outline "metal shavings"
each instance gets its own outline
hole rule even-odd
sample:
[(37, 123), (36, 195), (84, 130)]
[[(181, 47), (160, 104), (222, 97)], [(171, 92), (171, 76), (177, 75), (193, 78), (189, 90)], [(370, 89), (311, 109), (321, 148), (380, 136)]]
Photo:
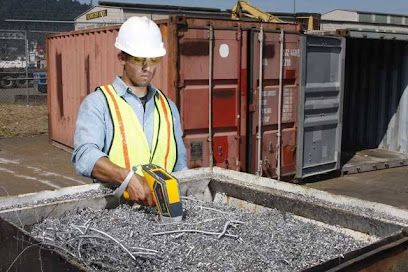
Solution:
[(222, 211), (218, 209), (208, 207), (202, 206), (197, 206), (201, 209), (205, 209), (218, 212), (218, 213), (227, 214), (227, 215), (231, 213), (229, 213), (224, 211)]
[[(176, 230), (168, 231), (153, 233), (150, 235), (155, 236), (168, 234), (183, 233), (200, 233), (208, 235), (217, 235), (219, 238), (225, 235), (226, 236), (234, 238), (238, 238), (238, 236), (236, 235), (227, 234), (224, 232), (220, 233), (211, 231), (206, 231), (194, 229), (185, 229), (181, 230)], [(177, 237), (179, 237), (178, 235)]]
[[(90, 271), (261, 271), (298, 271), (317, 264), (368, 244), (362, 241), (356, 240), (340, 231), (325, 228), (312, 223), (299, 220), (287, 213), (284, 217), (280, 211), (272, 209), (255, 214), (218, 203), (199, 202), (191, 199), (183, 198), (184, 220), (178, 224), (161, 224), (156, 221), (156, 215), (151, 209), (137, 208), (126, 205), (122, 205), (114, 209), (97, 211), (89, 208), (69, 212), (60, 218), (48, 218), (41, 223), (33, 226), (31, 233), (38, 241), (44, 241), (45, 237), (52, 237), (53, 242), (46, 240), (47, 245), (53, 243), (55, 248), (62, 248), (74, 256)], [(202, 204), (212, 209), (201, 209)], [(206, 232), (212, 232), (209, 237)]]

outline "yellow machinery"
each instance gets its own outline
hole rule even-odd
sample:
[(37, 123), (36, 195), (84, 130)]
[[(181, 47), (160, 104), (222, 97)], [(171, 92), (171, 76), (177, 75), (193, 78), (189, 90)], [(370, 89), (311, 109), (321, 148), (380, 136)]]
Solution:
[[(283, 23), (287, 22), (275, 16), (266, 12), (265, 12), (249, 3), (247, 0), (239, 0), (232, 9), (231, 14), (231, 18), (235, 20), (239, 20), (244, 16), (255, 19), (262, 22)], [(314, 29), (313, 16), (309, 16), (303, 17), (299, 16), (295, 16), (295, 22), (304, 22), (303, 24), (306, 26), (306, 30), (310, 31)], [(306, 18), (307, 22), (305, 22)]]
[(302, 22), (304, 18), (305, 19), (308, 21), (303, 24), (306, 25), (306, 29), (307, 31), (311, 31), (314, 30), (314, 19), (312, 15), (308, 16), (297, 16), (296, 19), (297, 22)]
[[(183, 210), (179, 192), (178, 181), (175, 177), (168, 173), (162, 168), (154, 164), (141, 165), (143, 173), (145, 179), (152, 193), (153, 199), (156, 205), (156, 209), (161, 217), (161, 219), (175, 221), (182, 221)], [(126, 199), (130, 199), (126, 190), (122, 196)]]
[(275, 16), (263, 11), (256, 7), (252, 5), (247, 1), (243, 0), (237, 1), (236, 5), (232, 8), (232, 10), (231, 19), (239, 20), (242, 16), (246, 16), (264, 22), (283, 23), (284, 21)]

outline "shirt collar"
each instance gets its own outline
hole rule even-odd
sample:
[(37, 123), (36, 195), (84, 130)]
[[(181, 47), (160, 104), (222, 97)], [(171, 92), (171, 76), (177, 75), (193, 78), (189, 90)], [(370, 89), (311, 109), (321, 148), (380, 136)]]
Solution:
[[(114, 80), (112, 84), (113, 87), (117, 94), (122, 97), (128, 92), (132, 92), (131, 91), (124, 81), (120, 78), (122, 77), (117, 76)], [(151, 84), (148, 87), (148, 93), (147, 100), (148, 100), (154, 95), (158, 95), (157, 89)]]

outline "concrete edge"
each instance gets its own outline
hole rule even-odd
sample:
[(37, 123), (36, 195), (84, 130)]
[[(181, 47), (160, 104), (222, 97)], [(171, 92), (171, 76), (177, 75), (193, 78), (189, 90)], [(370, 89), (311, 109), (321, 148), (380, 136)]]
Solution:
[(238, 181), (242, 184), (248, 186), (260, 186), (305, 197), (323, 201), (347, 209), (351, 208), (362, 209), (372, 212), (375, 212), (378, 217), (382, 218), (386, 215), (403, 219), (408, 226), (408, 210), (399, 208), (385, 204), (363, 200), (347, 196), (333, 194), (331, 193), (290, 183), (278, 181), (274, 179), (256, 176), (251, 174), (233, 171), (217, 167), (214, 167), (212, 173), (212, 178), (229, 182), (232, 180)]
[(190, 169), (172, 173), (173, 176), (177, 178), (180, 182), (187, 182), (192, 179), (197, 180), (195, 179), (212, 178), (213, 176), (213, 170), (210, 168), (196, 168), (194, 169)]
[[(173, 174), (185, 188), (188, 182), (197, 181), (209, 180), (213, 179), (231, 183), (231, 182), (248, 187), (265, 188), (275, 190), (282, 194), (288, 193), (292, 195), (291, 198), (298, 198), (303, 201), (320, 201), (331, 206), (356, 213), (356, 210), (364, 212), (372, 217), (392, 222), (396, 222), (408, 226), (408, 210), (397, 208), (389, 205), (362, 200), (346, 196), (338, 195), (299, 185), (283, 182), (268, 178), (255, 176), (251, 174), (229, 170), (217, 167), (211, 168), (203, 168), (191, 169), (173, 173)], [(105, 187), (101, 184), (92, 184), (73, 186), (55, 190), (50, 190), (14, 196), (0, 197), (0, 210), (4, 210), (8, 207), (19, 205), (28, 205), (38, 201), (81, 193), (83, 193), (94, 190), (100, 190)], [(196, 191), (203, 191), (208, 182), (203, 182), (199, 184), (190, 186)], [(183, 189), (182, 193), (187, 194), (189, 189)], [(395, 219), (401, 219), (401, 221)]]
[(66, 187), (60, 189), (52, 190), (46, 190), (34, 193), (32, 193), (10, 196), (0, 197), (0, 210), (11, 206), (22, 205), (27, 205), (34, 202), (41, 201), (52, 198), (58, 198), (63, 196), (67, 196), (80, 193), (84, 193), (90, 191), (97, 190), (101, 190), (104, 185), (96, 183), (94, 184), (79, 185)]

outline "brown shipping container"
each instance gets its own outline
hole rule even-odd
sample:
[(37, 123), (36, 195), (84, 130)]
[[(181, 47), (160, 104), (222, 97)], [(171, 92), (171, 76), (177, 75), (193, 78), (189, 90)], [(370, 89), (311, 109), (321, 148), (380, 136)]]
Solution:
[(80, 103), (87, 95), (98, 86), (104, 84), (111, 82), (115, 74), (121, 72), (119, 63), (116, 57), (117, 51), (113, 46), (118, 31), (117, 27), (108, 28), (89, 31), (71, 32), (47, 36), (47, 52), (48, 94), (49, 118), (49, 136), (51, 140), (69, 147), (73, 147), (73, 136), (75, 128), (75, 124)]
[[(257, 90), (259, 82), (259, 45), (258, 34), (262, 25), (264, 33), (263, 62), (263, 99), (262, 142), (264, 174), (268, 176), (276, 176), (278, 113), (280, 66), (283, 66), (281, 103), (282, 107), (281, 124), (281, 175), (294, 173), (296, 165), (296, 111), (298, 91), (299, 65), (299, 24), (277, 24), (227, 20), (190, 18), (175, 16), (158, 22), (163, 35), (167, 53), (157, 70), (153, 84), (165, 92), (179, 106), (184, 132), (184, 139), (189, 167), (209, 166), (213, 157), (213, 164), (225, 168), (255, 173), (257, 168), (257, 139), (258, 101)], [(49, 112), (49, 134), (52, 141), (69, 147), (73, 147), (73, 136), (78, 109), (82, 99), (99, 85), (110, 83), (116, 75), (121, 74), (121, 68), (116, 57), (118, 51), (113, 46), (118, 30), (117, 26), (113, 27), (49, 35), (47, 39)], [(285, 30), (283, 48), (283, 59), (280, 58), (281, 47), (280, 40), (281, 30)]]

